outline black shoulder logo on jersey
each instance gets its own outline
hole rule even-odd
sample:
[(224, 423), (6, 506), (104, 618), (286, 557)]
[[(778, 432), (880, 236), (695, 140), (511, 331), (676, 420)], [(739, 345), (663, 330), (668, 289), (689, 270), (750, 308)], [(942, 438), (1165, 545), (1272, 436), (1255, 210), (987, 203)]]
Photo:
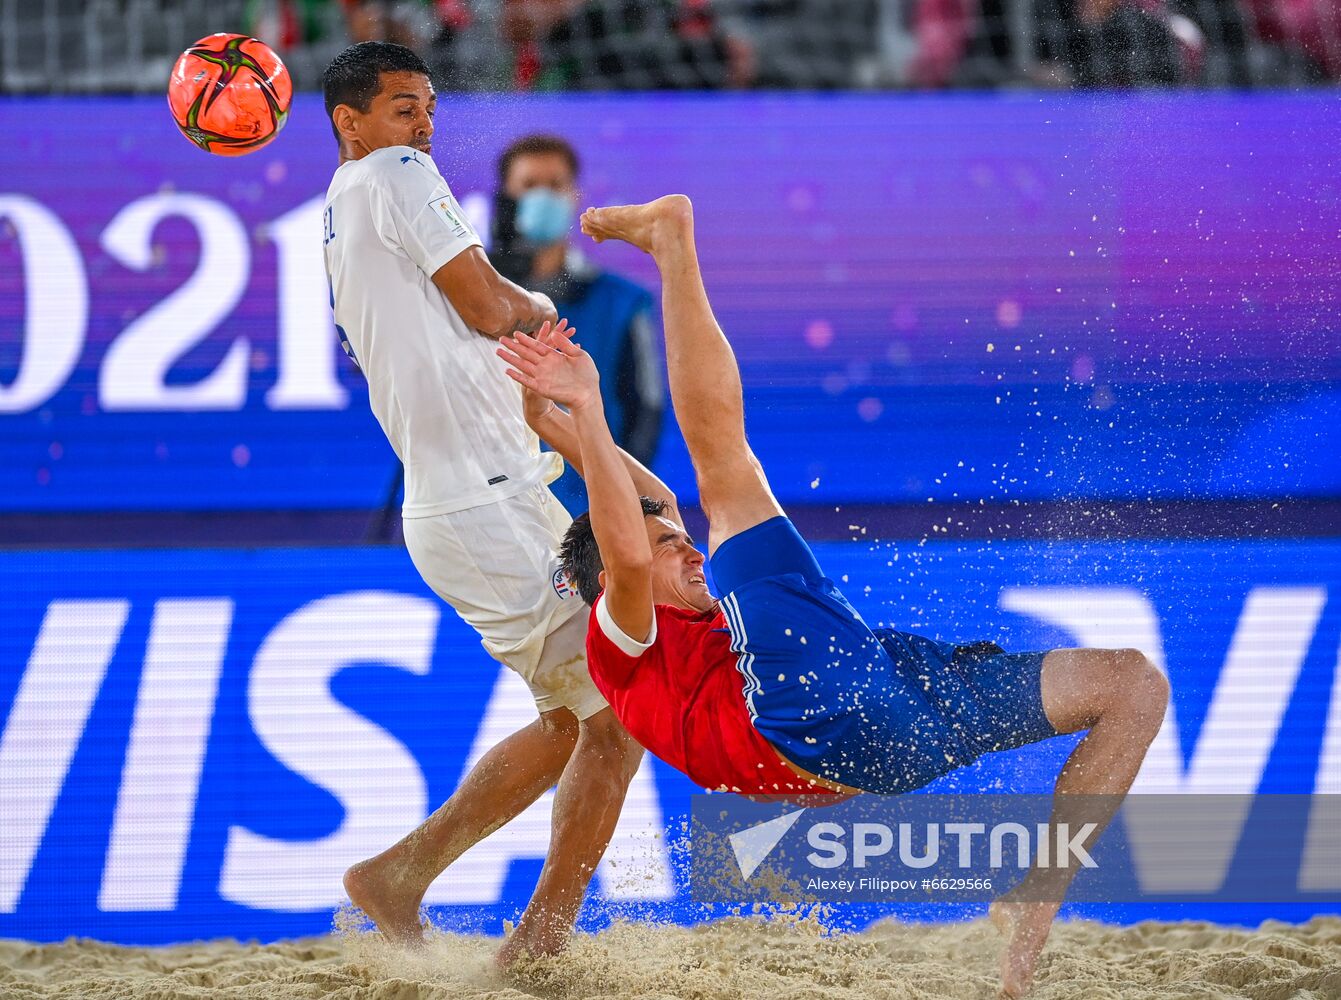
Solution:
[(504, 482), (508, 480), (508, 475), (499, 475), (488, 480), (488, 485), (496, 485)]

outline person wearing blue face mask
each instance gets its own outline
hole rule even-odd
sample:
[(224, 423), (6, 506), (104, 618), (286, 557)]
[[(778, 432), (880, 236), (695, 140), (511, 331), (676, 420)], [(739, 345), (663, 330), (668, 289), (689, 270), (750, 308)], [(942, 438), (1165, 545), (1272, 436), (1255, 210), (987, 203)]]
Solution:
[[(651, 466), (662, 430), (665, 405), (664, 376), (652, 324), (653, 299), (649, 292), (626, 278), (597, 268), (569, 243), (577, 213), (579, 159), (572, 145), (558, 136), (528, 135), (513, 142), (499, 157), (491, 258), (498, 271), (529, 290), (547, 293), (562, 316), (581, 333), (584, 348), (598, 364), (606, 417), (618, 444), (644, 465)], [(573, 515), (587, 510), (586, 492), (580, 477), (570, 468), (549, 488)]]

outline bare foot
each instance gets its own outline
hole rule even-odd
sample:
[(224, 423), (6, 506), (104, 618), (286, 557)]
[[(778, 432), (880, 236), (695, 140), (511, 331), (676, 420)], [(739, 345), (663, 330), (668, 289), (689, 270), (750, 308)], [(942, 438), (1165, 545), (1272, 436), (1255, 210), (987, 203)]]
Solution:
[(598, 243), (610, 239), (622, 240), (654, 256), (662, 249), (692, 233), (693, 223), (692, 203), (685, 195), (669, 195), (645, 204), (586, 209), (580, 220), (581, 230)]
[(496, 956), (496, 964), (503, 969), (509, 968), (525, 955), (536, 957), (557, 955), (566, 949), (571, 931), (571, 920), (566, 924), (557, 919), (529, 919), (525, 913), (517, 927), (507, 937)]
[(403, 885), (392, 870), (395, 864), (380, 854), (375, 858), (356, 864), (347, 870), (343, 879), (344, 887), (352, 902), (369, 916), (386, 939), (398, 945), (417, 947), (423, 945), (423, 929), (418, 915), (422, 893)]
[(1013, 999), (1025, 996), (1032, 988), (1036, 963), (1050, 932), (1060, 902), (1011, 902), (1003, 899), (991, 904), (988, 916), (1006, 941), (1000, 960), (1001, 984), (1001, 996)]

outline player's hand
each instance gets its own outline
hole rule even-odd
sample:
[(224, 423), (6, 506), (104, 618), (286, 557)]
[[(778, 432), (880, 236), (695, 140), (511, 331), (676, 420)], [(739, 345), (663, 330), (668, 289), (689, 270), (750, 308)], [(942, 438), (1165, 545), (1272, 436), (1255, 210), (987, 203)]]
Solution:
[(567, 318), (559, 320), (557, 324), (544, 324), (541, 329), (534, 334), (536, 340), (545, 346), (557, 350), (561, 340), (572, 340), (576, 333), (576, 329), (569, 326)]
[(599, 399), (599, 377), (593, 360), (565, 335), (564, 331), (554, 327), (543, 327), (536, 338), (520, 332), (502, 340), (496, 352), (509, 366), (507, 374), (525, 388), (555, 402), (570, 408), (583, 407)]
[[(538, 431), (542, 428), (547, 417), (558, 409), (556, 404), (550, 399), (523, 385), (524, 418), (531, 428)], [(556, 326), (545, 322), (535, 336), (538, 342), (553, 349), (557, 337), (571, 338), (575, 332), (574, 328), (569, 327), (567, 319), (562, 319)]]
[(556, 404), (551, 400), (530, 389), (523, 386), (524, 419), (529, 427), (539, 432), (548, 416), (557, 410)]
[(513, 333), (528, 333), (541, 344), (556, 350), (560, 339), (571, 340), (576, 333), (576, 329), (569, 326), (567, 318), (558, 320), (557, 324), (547, 321), (540, 325), (539, 329), (534, 331), (519, 329)]

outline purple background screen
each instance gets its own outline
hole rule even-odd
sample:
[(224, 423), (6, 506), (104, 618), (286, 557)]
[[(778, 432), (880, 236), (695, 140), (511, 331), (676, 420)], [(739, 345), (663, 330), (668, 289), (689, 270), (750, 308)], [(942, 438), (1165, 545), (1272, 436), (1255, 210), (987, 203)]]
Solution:
[[(783, 502), (1341, 496), (1341, 101), (1332, 95), (1201, 95), (1144, 96), (655, 96), (441, 99), (433, 153), (468, 212), (487, 212), (497, 153), (517, 135), (541, 129), (570, 137), (584, 158), (584, 200), (593, 204), (641, 200), (674, 190), (693, 196), (708, 287), (743, 366), (751, 438)], [(237, 161), (203, 155), (177, 134), (159, 100), (0, 100), (0, 358), (0, 509), (16, 511), (377, 507), (394, 460), (367, 408), (361, 377), (338, 356), (320, 288), (291, 232), (283, 254), (277, 220), (322, 196), (337, 158), (319, 99), (305, 94), (273, 147)], [(33, 314), (34, 284), (55, 289), (69, 254), (31, 221), (36, 212), (72, 237), (88, 299), (76, 360), (35, 402), (15, 401), (14, 389), (52, 313)], [(158, 309), (157, 329), (204, 325), (183, 350), (142, 348), (171, 360), (159, 382), (165, 389), (198, 386), (240, 355), (239, 396), (140, 406), (123, 376), (135, 360), (106, 364), (113, 346)], [(315, 330), (319, 366), (337, 372), (322, 400), (277, 400), (284, 309), (291, 330)], [(195, 273), (206, 247), (199, 223), (168, 212), (131, 247), (135, 202), (192, 194), (215, 226), (215, 260), (233, 260), (231, 280)], [(625, 247), (589, 248), (595, 259), (655, 288), (650, 261)], [(693, 496), (687, 457), (670, 426), (657, 464), (684, 496)]]

